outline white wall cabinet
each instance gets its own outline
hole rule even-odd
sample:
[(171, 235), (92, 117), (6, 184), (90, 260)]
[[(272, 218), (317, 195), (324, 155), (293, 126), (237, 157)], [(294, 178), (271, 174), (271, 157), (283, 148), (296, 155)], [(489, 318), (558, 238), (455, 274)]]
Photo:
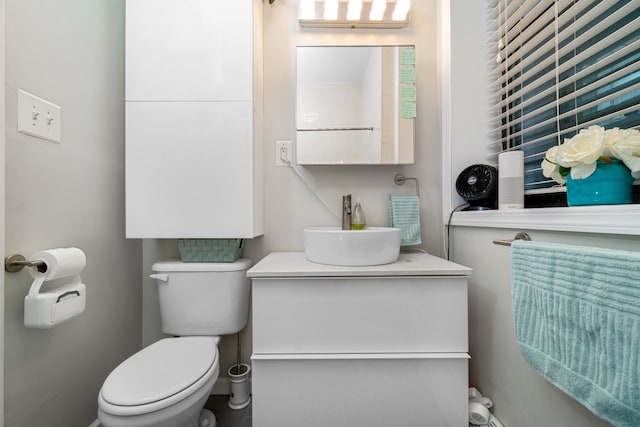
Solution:
[(402, 254), (395, 264), (367, 267), (336, 267), (314, 264), (304, 260), (304, 253), (275, 253), (265, 257), (247, 273), (252, 279), (253, 355), (253, 386), (252, 420), (254, 427), (321, 426), (391, 426), (466, 427), (468, 423), (468, 393), (467, 277), (471, 271), (467, 268), (426, 254)]
[(263, 234), (262, 133), (262, 3), (258, 0), (126, 0), (126, 235), (130, 238), (251, 238)]

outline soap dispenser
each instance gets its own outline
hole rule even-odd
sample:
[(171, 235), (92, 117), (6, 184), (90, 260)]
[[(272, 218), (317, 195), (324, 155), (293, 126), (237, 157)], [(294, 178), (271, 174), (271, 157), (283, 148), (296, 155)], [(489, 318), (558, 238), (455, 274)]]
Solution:
[(364, 213), (362, 209), (361, 205), (359, 201), (357, 201), (354, 208), (352, 215), (352, 219), (351, 228), (354, 230), (361, 230), (365, 228), (366, 224)]

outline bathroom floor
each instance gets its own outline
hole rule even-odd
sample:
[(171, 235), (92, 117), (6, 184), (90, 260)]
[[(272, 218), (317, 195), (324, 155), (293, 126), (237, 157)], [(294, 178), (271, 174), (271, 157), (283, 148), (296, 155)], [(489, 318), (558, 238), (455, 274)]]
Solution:
[(251, 403), (245, 408), (238, 410), (233, 410), (228, 406), (229, 396), (227, 395), (211, 395), (204, 407), (215, 414), (217, 422), (217, 427), (252, 427), (252, 418)]

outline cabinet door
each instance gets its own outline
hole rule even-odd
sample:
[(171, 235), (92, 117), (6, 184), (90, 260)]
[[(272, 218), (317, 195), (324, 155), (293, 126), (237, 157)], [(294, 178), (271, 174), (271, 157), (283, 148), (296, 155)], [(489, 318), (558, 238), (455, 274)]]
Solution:
[(127, 238), (250, 238), (262, 233), (261, 223), (256, 216), (258, 209), (254, 200), (259, 191), (254, 191), (253, 112), (252, 102), (164, 102), (126, 102), (126, 204)]
[(402, 355), (367, 355), (366, 360), (360, 355), (317, 355), (310, 357), (291, 355), (266, 356), (254, 354), (252, 358), (252, 427), (360, 427), (468, 427), (468, 361), (466, 355), (446, 357), (420, 354)]
[(253, 0), (126, 0), (126, 100), (192, 100), (245, 101), (251, 99), (253, 84)]

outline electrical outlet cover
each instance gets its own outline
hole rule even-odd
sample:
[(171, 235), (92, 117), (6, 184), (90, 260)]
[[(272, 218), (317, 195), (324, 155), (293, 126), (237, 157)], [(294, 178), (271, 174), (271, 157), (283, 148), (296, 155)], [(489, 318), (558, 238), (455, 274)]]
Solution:
[(292, 141), (276, 141), (275, 158), (275, 162), (276, 166), (287, 166), (291, 163), (293, 158), (292, 147)]

